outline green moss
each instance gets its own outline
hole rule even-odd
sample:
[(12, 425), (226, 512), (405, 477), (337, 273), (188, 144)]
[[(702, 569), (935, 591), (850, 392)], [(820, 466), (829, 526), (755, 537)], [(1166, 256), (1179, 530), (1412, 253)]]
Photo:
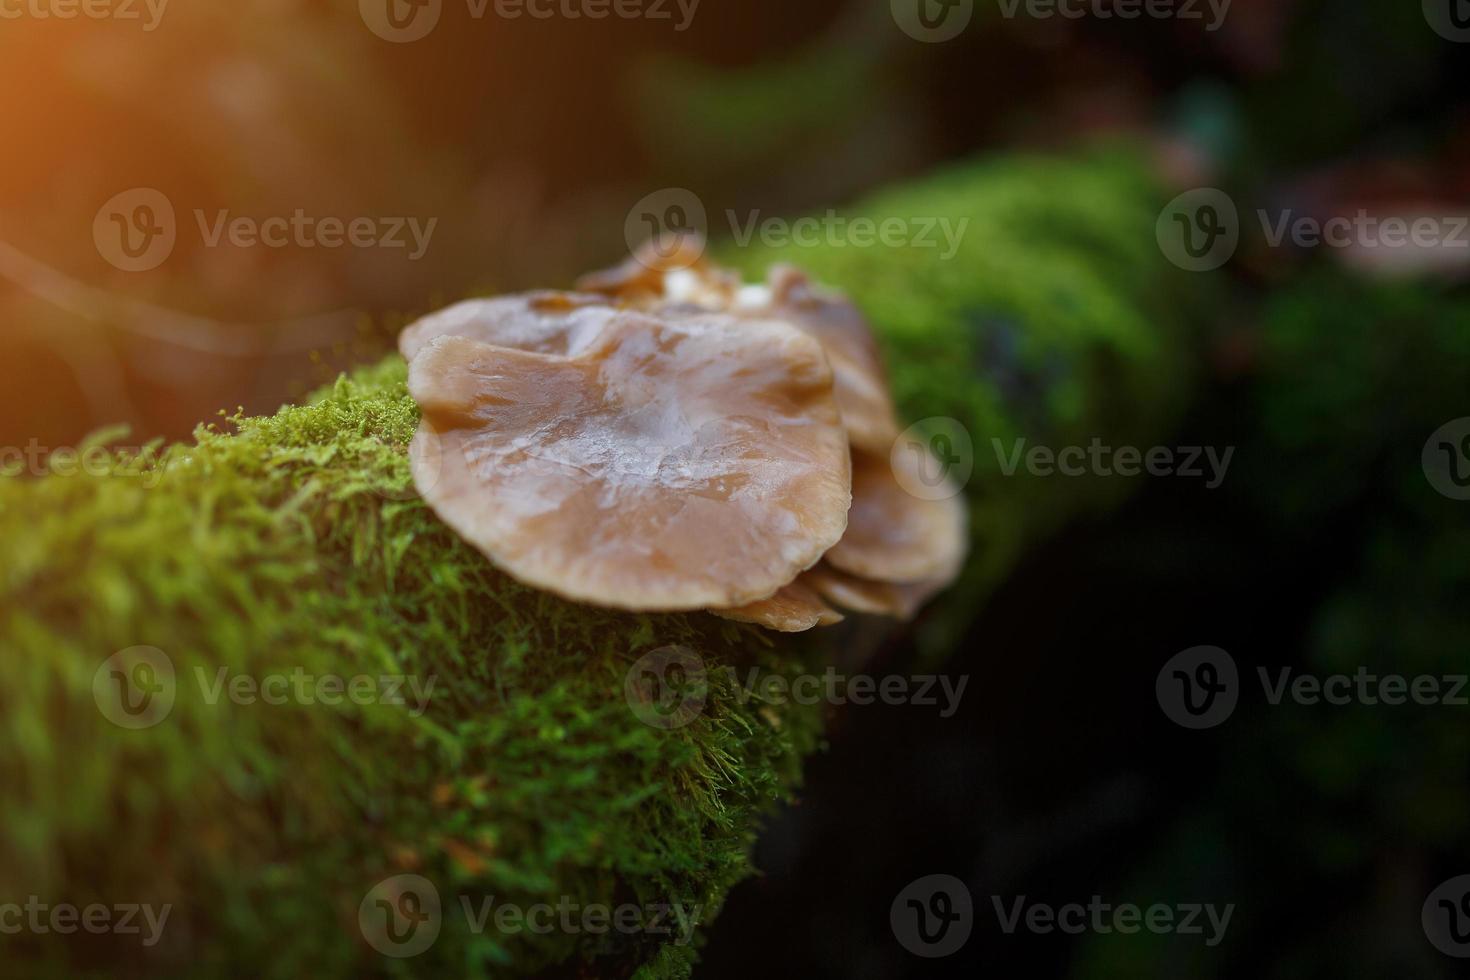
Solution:
[[(758, 665), (790, 676), (817, 663), (841, 632), (778, 639), (704, 615), (633, 617), (572, 605), (512, 583), (446, 529), (413, 494), (404, 450), (418, 417), (394, 358), (266, 418), (233, 418), (154, 458), (118, 459), (111, 474), (0, 480), (0, 526), (9, 554), (0, 582), (0, 771), (7, 819), (0, 840), (0, 901), (173, 903), (161, 944), (145, 949), (137, 936), (0, 936), (7, 963), (25, 963), (28, 973), (350, 975), (373, 969), (387, 974), (519, 975), (551, 967), (603, 976), (686, 977), (696, 953), (661, 936), (471, 931), (459, 901), (697, 904), (711, 917), (731, 885), (750, 871), (747, 853), (762, 813), (789, 795), (820, 736), (821, 709), (738, 699), (724, 673), (713, 672), (707, 707), (690, 725), (667, 730), (642, 723), (624, 699), (624, 677), (641, 654), (672, 643), (694, 649), (709, 667)], [(1049, 439), (1096, 433), (1124, 439), (1165, 423), (1183, 380), (1162, 262), (1137, 242), (1154, 204), (1131, 159), (1108, 157), (1069, 163), (1033, 160), (962, 170), (873, 206), (973, 218), (961, 255), (943, 264), (931, 253), (884, 249), (794, 256), (869, 305), (887, 345), (900, 398), (909, 416), (954, 415), (978, 436), (1018, 432)], [(1092, 504), (1100, 489), (1082, 481), (1059, 492), (998, 478), (977, 446), (975, 570), (940, 623), (953, 624), (1035, 533)], [(422, 715), (397, 705), (240, 704), (204, 696), (222, 668), (230, 675), (406, 675), (436, 686)], [(409, 871), (431, 879), (445, 904), (443, 933), (415, 959), (391, 960), (373, 953), (358, 931), (357, 906), (380, 879)], [(124, 730), (105, 719), (93, 697), (93, 676), (112, 653), (141, 644), (164, 650), (178, 678), (172, 712), (152, 727)]]

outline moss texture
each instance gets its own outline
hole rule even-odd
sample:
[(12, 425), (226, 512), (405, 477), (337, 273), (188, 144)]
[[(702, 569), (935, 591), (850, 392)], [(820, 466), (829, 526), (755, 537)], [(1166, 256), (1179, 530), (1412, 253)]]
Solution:
[[(838, 633), (785, 639), (704, 616), (629, 616), (573, 606), (510, 582), (451, 534), (413, 494), (404, 450), (417, 416), (393, 357), (269, 418), (232, 418), (151, 459), (116, 458), (112, 474), (0, 480), (0, 526), (8, 554), (0, 584), (0, 774), (6, 819), (0, 841), (0, 902), (173, 904), (161, 943), (145, 948), (137, 935), (0, 934), (0, 956), (29, 975), (519, 975), (686, 977), (698, 953), (668, 936), (472, 931), (458, 897), (507, 903), (699, 904), (707, 922), (732, 884), (750, 871), (747, 853), (762, 814), (794, 791), (803, 756), (819, 746), (822, 709), (738, 699), (716, 669), (704, 711), (689, 725), (667, 730), (642, 723), (624, 698), (624, 677), (640, 655), (669, 643), (691, 647), (710, 666), (756, 666), (790, 675), (820, 665)], [(755, 270), (784, 257), (851, 291), (872, 314), (887, 350), (900, 403), (908, 417), (953, 416), (975, 436), (976, 474), (969, 484), (977, 556), (963, 584), (925, 623), (933, 649), (973, 610), (973, 601), (1041, 531), (1120, 494), (1118, 482), (1000, 479), (990, 437), (1070, 444), (1098, 435), (1117, 443), (1156, 435), (1173, 420), (1188, 360), (1170, 273), (1151, 243), (1157, 198), (1134, 157), (1104, 152), (1080, 160), (1020, 159), (963, 168), (853, 209), (870, 216), (970, 218), (962, 249), (951, 262), (926, 249), (732, 250), (728, 257)], [(392, 704), (240, 704), (206, 695), (223, 667), (228, 676), (404, 674), (436, 685), (422, 715)], [(376, 882), (402, 872), (433, 880), (445, 908), (439, 940), (414, 959), (390, 959), (371, 950), (358, 928), (358, 905)], [(93, 696), (94, 675), (113, 652), (142, 644), (165, 652), (178, 682), (171, 713), (153, 726), (130, 731), (107, 721)]]

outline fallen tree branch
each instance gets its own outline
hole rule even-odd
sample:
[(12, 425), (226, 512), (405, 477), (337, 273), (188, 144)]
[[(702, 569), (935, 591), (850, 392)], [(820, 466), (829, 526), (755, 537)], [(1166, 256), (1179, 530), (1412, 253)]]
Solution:
[[(0, 531), (6, 542), (0, 639), (0, 772), (7, 808), (0, 848), (0, 900), (171, 908), (156, 935), (35, 932), (1, 936), (5, 961), (34, 976), (100, 967), (156, 975), (354, 975), (366, 970), (511, 976), (552, 968), (601, 976), (686, 976), (696, 954), (687, 932), (502, 929), (474, 918), (489, 896), (497, 906), (678, 906), (706, 923), (741, 876), (760, 815), (790, 794), (821, 733), (823, 707), (763, 703), (734, 689), (729, 664), (792, 676), (815, 669), (872, 622), (786, 639), (702, 615), (630, 616), (571, 605), (510, 582), (444, 527), (413, 493), (404, 449), (418, 419), (396, 356), (270, 418), (237, 418), (155, 458), (108, 457), (106, 475), (58, 472), (41, 480), (0, 479)], [(851, 293), (872, 316), (886, 350), (901, 411), (910, 419), (950, 416), (974, 436), (973, 560), (960, 584), (918, 623), (916, 638), (929, 654), (943, 651), (986, 591), (1040, 534), (1126, 493), (1126, 480), (1004, 477), (991, 442), (1146, 444), (1169, 429), (1188, 384), (1189, 353), (1169, 269), (1152, 243), (1156, 200), (1140, 163), (1124, 153), (1074, 160), (1024, 159), (967, 167), (876, 198), (855, 211), (869, 217), (970, 219), (960, 251), (948, 262), (926, 249), (735, 249), (723, 257), (753, 270), (787, 259)], [(649, 724), (624, 685), (640, 657), (671, 644), (692, 652), (709, 671), (703, 704), (679, 725)], [(431, 882), (442, 904), (436, 939), (412, 959), (381, 956), (358, 916), (422, 908), (382, 881), (408, 873)]]

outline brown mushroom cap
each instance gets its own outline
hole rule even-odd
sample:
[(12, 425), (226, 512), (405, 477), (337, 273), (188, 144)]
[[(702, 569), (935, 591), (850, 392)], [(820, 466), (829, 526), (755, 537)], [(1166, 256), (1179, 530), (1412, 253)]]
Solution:
[(917, 481), (921, 461), (905, 453), (882, 457), (862, 451), (853, 451), (853, 501), (847, 533), (825, 556), (828, 563), (843, 572), (879, 582), (922, 583), (937, 579), (947, 581), (957, 575), (967, 551), (967, 513), (959, 493), (937, 500), (923, 500), (907, 492), (896, 478), (893, 467), (906, 467)]
[(822, 562), (802, 575), (797, 581), (811, 588), (827, 601), (853, 612), (896, 617), (902, 619), (911, 619), (927, 601), (949, 584), (949, 578), (940, 578), (913, 584), (874, 581), (847, 574), (833, 567), (828, 562)]
[(722, 618), (759, 625), (782, 632), (803, 632), (818, 626), (832, 625), (843, 620), (843, 615), (826, 604), (820, 595), (804, 582), (806, 573), (796, 581), (782, 588), (772, 597), (732, 609), (713, 609), (709, 611)]
[(774, 595), (841, 538), (850, 501), (850, 457), (832, 391), (832, 375), (818, 343), (785, 323), (706, 316), (671, 320), (620, 310), (591, 342), (567, 355), (529, 352), (443, 335), (421, 349), (410, 366), (409, 387), (441, 449), (436, 460), (413, 454), (415, 478), (425, 499), (441, 518), (513, 577), (571, 599), (631, 610), (662, 611), (737, 607)]
[(804, 273), (789, 265), (773, 266), (767, 278), (772, 301), (769, 310), (760, 313), (787, 318), (822, 342), (833, 368), (839, 407), (853, 446), (875, 453), (886, 453), (899, 435), (895, 409), (878, 345), (861, 311), (846, 297), (814, 287)]
[(541, 353), (570, 355), (595, 340), (617, 311), (609, 305), (605, 297), (591, 294), (540, 291), (525, 294), (464, 301), (427, 315), (405, 328), (399, 337), (399, 352), (410, 361), (431, 341), (442, 336), (462, 337), (487, 343)]
[(663, 239), (660, 245), (650, 242), (619, 267), (582, 277), (577, 288), (600, 293), (665, 313), (712, 311), (765, 319), (785, 319), (820, 340), (833, 367), (838, 404), (853, 445), (875, 453), (885, 453), (900, 433), (878, 345), (861, 312), (844, 295), (815, 287), (804, 273), (790, 265), (773, 266), (764, 286), (742, 286), (738, 275), (704, 260), (704, 240), (688, 235)]

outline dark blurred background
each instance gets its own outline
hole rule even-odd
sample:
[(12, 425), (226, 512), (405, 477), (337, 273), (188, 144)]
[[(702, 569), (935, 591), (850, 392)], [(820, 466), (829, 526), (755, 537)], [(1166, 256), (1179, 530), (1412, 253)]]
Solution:
[[(406, 318), (467, 294), (561, 283), (624, 252), (624, 220), (635, 201), (665, 186), (690, 187), (710, 209), (800, 215), (974, 155), (1074, 146), (1111, 133), (1144, 142), (1169, 185), (1227, 187), (1240, 204), (1319, 214), (1465, 214), (1470, 203), (1469, 48), (1439, 35), (1416, 0), (1234, 0), (1217, 31), (1199, 20), (1001, 17), (995, 0), (977, 0), (973, 26), (947, 44), (921, 44), (896, 28), (887, 0), (703, 0), (686, 31), (669, 21), (475, 20), (452, 1), (429, 38), (395, 45), (367, 30), (355, 4), (309, 0), (173, 1), (153, 32), (135, 22), (23, 18), (0, 22), (0, 134), (0, 445), (64, 445), (105, 424), (128, 422), (136, 438), (180, 438), (221, 409), (263, 413), (385, 350)], [(736, 889), (705, 953), (701, 977), (1077, 976), (1254, 977), (1465, 975), (1425, 939), (1419, 905), (1438, 882), (1470, 870), (1470, 708), (1264, 707), (1258, 691), (1219, 729), (1191, 733), (1169, 722), (1155, 701), (1154, 676), (1174, 653), (1204, 643), (1228, 649), (1242, 669), (1466, 671), (1466, 504), (1435, 495), (1420, 472), (1420, 448), (1438, 425), (1470, 412), (1468, 258), (1454, 252), (1392, 261), (1355, 249), (1243, 249), (1210, 283), (1209, 369), (1178, 445), (1241, 446), (1231, 479), (1217, 492), (1183, 480), (1152, 480), (1112, 519), (1074, 528), (1028, 559), (942, 670), (974, 677), (954, 718), (918, 706), (849, 708), (834, 713), (830, 751), (812, 761), (802, 801), (773, 819), (756, 852), (763, 875)], [(1227, 941), (1213, 950), (1183, 937), (1000, 934), (990, 894), (1047, 901), (1237, 902)], [(191, 213), (396, 216), (438, 220), (426, 250), (205, 247)], [(937, 872), (963, 878), (976, 899), (976, 934), (954, 957), (922, 961), (893, 941), (888, 904), (910, 880)], [(177, 246), (155, 269), (123, 272), (97, 247), (92, 223), (109, 198), (138, 187), (161, 191), (179, 214)], [(913, 654), (900, 645), (882, 653), (884, 668), (907, 669)]]
[[(1127, 131), (1160, 141), (1162, 166), (1190, 185), (1224, 171), (1274, 192), (1307, 181), (1317, 195), (1449, 197), (1464, 192), (1467, 148), (1460, 49), (1432, 33), (1413, 3), (1236, 0), (1215, 32), (1200, 21), (1000, 18), (995, 0), (981, 0), (971, 27), (947, 44), (918, 43), (896, 28), (887, 3), (703, 0), (685, 30), (674, 20), (472, 19), (465, 4), (448, 2), (434, 31), (417, 43), (389, 44), (367, 29), (353, 4), (284, 0), (199, 5), (174, 1), (151, 30), (140, 2), (141, 21), (15, 18), (0, 35), (0, 76), (13, 94), (0, 111), (8, 146), (0, 165), (0, 399), (0, 439), (72, 440), (101, 423), (131, 422), (137, 435), (178, 436), (221, 407), (266, 411), (390, 339), (404, 317), (467, 293), (558, 282), (623, 252), (622, 220), (639, 197), (670, 184), (695, 190), (713, 215), (730, 208), (788, 215), (849, 202), (860, 192), (980, 151), (1073, 144), (1101, 131)], [(414, 261), (405, 250), (206, 247), (192, 214), (283, 215), (437, 218), (428, 250)], [(112, 266), (93, 243), (93, 217), (113, 196), (139, 186), (161, 191), (178, 212), (179, 242), (157, 269), (128, 273)]]

